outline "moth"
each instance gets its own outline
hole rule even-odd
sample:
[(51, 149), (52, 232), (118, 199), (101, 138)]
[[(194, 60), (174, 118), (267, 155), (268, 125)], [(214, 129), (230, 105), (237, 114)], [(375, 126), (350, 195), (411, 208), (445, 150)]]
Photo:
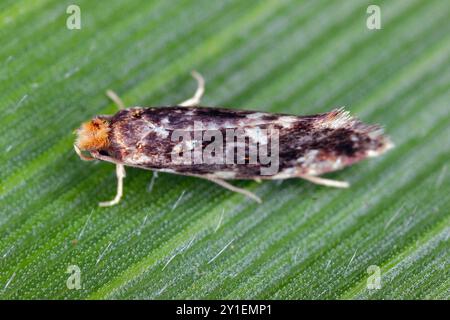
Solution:
[(113, 91), (108, 90), (107, 94), (118, 106), (120, 110), (115, 115), (99, 115), (84, 123), (76, 131), (77, 136), (74, 148), (81, 159), (86, 161), (99, 160), (116, 164), (117, 188), (116, 195), (112, 200), (98, 203), (102, 206), (116, 205), (122, 197), (126, 166), (202, 178), (206, 179), (232, 191), (240, 193), (260, 203), (260, 198), (252, 192), (232, 185), (225, 180), (242, 179), (251, 180), (301, 178), (317, 184), (334, 187), (345, 188), (349, 186), (347, 182), (327, 179), (319, 176), (326, 173), (338, 170), (367, 158), (378, 156), (392, 148), (393, 144), (379, 125), (368, 125), (353, 117), (342, 108), (325, 113), (306, 116), (302, 116), (199, 106), (204, 90), (204, 78), (193, 70), (192, 75), (197, 81), (198, 88), (192, 98), (173, 106), (125, 108), (124, 103)]

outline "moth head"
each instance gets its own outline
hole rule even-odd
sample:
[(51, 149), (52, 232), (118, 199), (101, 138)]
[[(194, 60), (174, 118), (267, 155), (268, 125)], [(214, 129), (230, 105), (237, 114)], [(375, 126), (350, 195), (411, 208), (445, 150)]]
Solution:
[(82, 124), (79, 129), (76, 130), (77, 137), (75, 145), (82, 151), (95, 151), (104, 149), (109, 146), (109, 132), (110, 130), (109, 123), (107, 120), (99, 118), (93, 118), (93, 119)]

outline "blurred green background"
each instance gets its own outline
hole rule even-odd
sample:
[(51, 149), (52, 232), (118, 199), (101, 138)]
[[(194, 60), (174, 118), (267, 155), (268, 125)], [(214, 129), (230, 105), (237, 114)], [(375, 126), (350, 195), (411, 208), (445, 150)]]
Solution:
[[(1, 0), (0, 5), (0, 111), (0, 298), (99, 299), (103, 298), (148, 299), (194, 298), (333, 299), (449, 299), (449, 267), (450, 185), (448, 162), (450, 152), (450, 5), (448, 1), (209, 1), (75, 1), (81, 10), (81, 30), (69, 30), (66, 26), (68, 1)], [(129, 107), (174, 104), (191, 96), (196, 86), (189, 73), (194, 68), (204, 75), (207, 82), (203, 104), (301, 115), (327, 111), (341, 105), (366, 122), (382, 124), (397, 146), (383, 156), (326, 176), (352, 182), (352, 187), (345, 190), (331, 189), (300, 180), (277, 182), (236, 182), (264, 199), (262, 206), (200, 179), (161, 174), (152, 180), (152, 172), (128, 168), (123, 201), (115, 208), (99, 208), (97, 202), (110, 199), (115, 193), (115, 170), (111, 164), (82, 162), (72, 150), (74, 128), (94, 115), (116, 113), (116, 108), (104, 95), (106, 88), (117, 91)], [(368, 4), (377, 4), (381, 10), (381, 30), (369, 30), (366, 25)], [(77, 290), (67, 286), (71, 264), (80, 268), (81, 289)], [(378, 275), (379, 270), (382, 288), (372, 290), (366, 285)]]

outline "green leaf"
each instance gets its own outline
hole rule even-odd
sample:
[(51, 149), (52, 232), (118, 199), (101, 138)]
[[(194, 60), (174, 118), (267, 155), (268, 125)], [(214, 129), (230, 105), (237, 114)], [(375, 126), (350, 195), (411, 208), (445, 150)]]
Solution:
[[(450, 156), (450, 7), (447, 1), (376, 1), (381, 9), (381, 30), (369, 30), (366, 25), (368, 1), (125, 1), (76, 1), (81, 10), (81, 30), (69, 30), (66, 25), (68, 1), (4, 1), (0, 5), (0, 85), (2, 89), (0, 128), (0, 298), (100, 299), (107, 298), (170, 299), (174, 298), (351, 299), (449, 299), (450, 274), (448, 249), (450, 193), (448, 160)], [(207, 79), (204, 104), (302, 115), (327, 111), (341, 105), (366, 122), (381, 124), (397, 146), (386, 154), (328, 176), (351, 182), (351, 188), (343, 190), (314, 185), (304, 180), (259, 183), (242, 181), (235, 184), (253, 191), (265, 200), (260, 205), (201, 179), (163, 174), (152, 180), (152, 172), (128, 168), (124, 198), (117, 207), (99, 208), (96, 203), (114, 197), (116, 172), (110, 163), (81, 162), (73, 150), (74, 129), (95, 115), (116, 113), (116, 107), (105, 97), (105, 90), (114, 89), (128, 105), (169, 105), (188, 99), (196, 88), (189, 72), (195, 68)], [(79, 266), (81, 289), (68, 289), (68, 266)], [(381, 289), (369, 289), (367, 285), (380, 271)]]

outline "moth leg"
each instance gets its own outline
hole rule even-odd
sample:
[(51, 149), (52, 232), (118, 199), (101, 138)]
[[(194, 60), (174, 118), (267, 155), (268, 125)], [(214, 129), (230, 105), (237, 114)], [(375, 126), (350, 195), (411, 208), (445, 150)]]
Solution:
[(116, 164), (117, 187), (117, 191), (116, 196), (112, 200), (99, 203), (99, 206), (104, 207), (113, 206), (119, 203), (122, 197), (123, 193), (123, 179), (125, 178), (126, 174), (125, 169), (123, 164)]
[(125, 105), (121, 99), (115, 92), (111, 90), (107, 90), (106, 93), (107, 96), (117, 105), (119, 109), (126, 109)]
[(346, 181), (342, 181), (327, 179), (315, 176), (307, 175), (298, 175), (298, 177), (309, 181), (317, 184), (331, 187), (342, 188), (348, 188), (350, 184)]
[(85, 161), (91, 161), (96, 160), (95, 158), (88, 156), (84, 155), (78, 147), (74, 144), (73, 146), (75, 151), (80, 158), (81, 159)]
[(239, 193), (244, 195), (252, 199), (258, 203), (262, 203), (262, 201), (258, 196), (251, 192), (245, 189), (239, 188), (223, 180), (214, 178), (206, 178), (206, 179), (219, 185), (231, 191)]
[(201, 99), (204, 93), (205, 89), (205, 83), (204, 79), (201, 74), (194, 70), (194, 71), (191, 72), (192, 75), (197, 81), (198, 86), (196, 91), (192, 98), (186, 100), (178, 104), (180, 106), (187, 106), (185, 107), (191, 106), (195, 106), (199, 105)]

